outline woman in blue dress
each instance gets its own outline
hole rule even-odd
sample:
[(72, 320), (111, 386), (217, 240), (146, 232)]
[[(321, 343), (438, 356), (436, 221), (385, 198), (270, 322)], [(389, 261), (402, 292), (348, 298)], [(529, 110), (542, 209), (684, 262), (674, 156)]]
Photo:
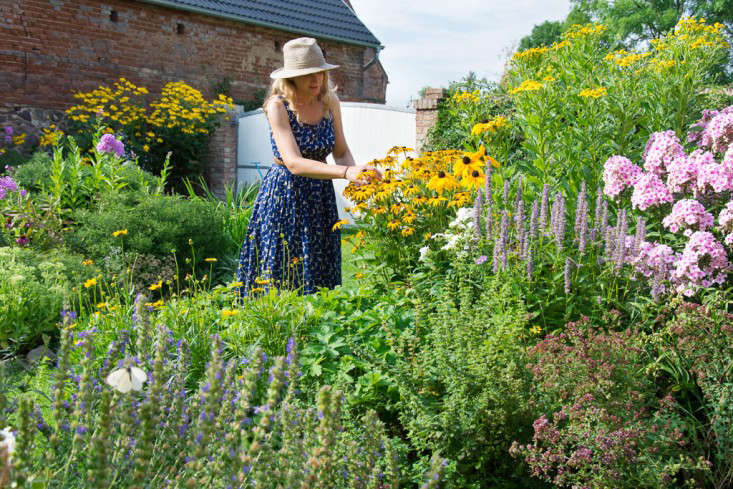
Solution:
[[(271, 287), (295, 289), (304, 294), (315, 293), (319, 287), (333, 288), (341, 283), (341, 245), (340, 232), (333, 228), (338, 218), (333, 179), (343, 178), (353, 182), (364, 183), (363, 170), (377, 170), (370, 165), (356, 165), (344, 137), (339, 101), (329, 83), (328, 71), (338, 67), (327, 63), (314, 38), (300, 38), (289, 41), (283, 46), (284, 66), (270, 74), (274, 81), (263, 107), (270, 126), (270, 136), (275, 162), (263, 179), (256, 199), (246, 238), (241, 250), (237, 278), (241, 285), (239, 291), (242, 296), (252, 295)], [(332, 152), (336, 165), (325, 164), (326, 158)]]

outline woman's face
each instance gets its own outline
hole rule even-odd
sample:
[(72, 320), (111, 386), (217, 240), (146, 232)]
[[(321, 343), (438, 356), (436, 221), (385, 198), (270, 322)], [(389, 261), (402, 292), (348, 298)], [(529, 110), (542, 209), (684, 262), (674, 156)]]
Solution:
[(320, 72), (292, 78), (295, 84), (297, 93), (310, 97), (317, 97), (319, 94), (324, 81), (324, 72)]

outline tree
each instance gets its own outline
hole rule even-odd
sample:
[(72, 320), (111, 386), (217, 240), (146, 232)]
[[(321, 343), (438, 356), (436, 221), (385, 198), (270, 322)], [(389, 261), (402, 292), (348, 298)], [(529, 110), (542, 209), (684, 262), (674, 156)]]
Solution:
[(564, 21), (546, 21), (540, 24), (534, 26), (530, 35), (523, 37), (520, 41), (518, 49), (522, 50), (544, 46), (549, 46), (561, 40), (561, 34), (569, 27), (574, 24), (584, 24), (590, 22), (590, 18), (586, 12), (576, 7), (572, 9)]

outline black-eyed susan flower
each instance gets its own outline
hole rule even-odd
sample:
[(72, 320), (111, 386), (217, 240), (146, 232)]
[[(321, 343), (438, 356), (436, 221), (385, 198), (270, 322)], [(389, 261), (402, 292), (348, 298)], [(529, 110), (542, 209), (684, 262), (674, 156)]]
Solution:
[(160, 289), (162, 286), (162, 280), (160, 280), (156, 283), (152, 284), (148, 287), (149, 290), (154, 291)]
[(436, 175), (431, 178), (427, 185), (429, 189), (433, 190), (439, 193), (443, 193), (443, 191), (447, 190), (449, 191), (460, 187), (459, 182), (451, 175), (443, 171), (439, 171)]
[(387, 227), (391, 230), (395, 230), (399, 228), (401, 225), (401, 224), (400, 220), (396, 219), (394, 219), (387, 223)]
[(467, 175), (476, 170), (480, 170), (484, 165), (484, 160), (474, 156), (474, 153), (469, 153), (457, 159), (453, 166), (453, 173), (459, 178), (463, 178)]
[(97, 285), (97, 280), (96, 278), (92, 278), (85, 281), (84, 286), (85, 288), (89, 288)]
[(469, 174), (464, 175), (461, 180), (461, 184), (464, 188), (471, 189), (479, 189), (483, 187), (485, 183), (485, 175), (481, 169), (475, 169)]
[(402, 236), (407, 237), (413, 235), (415, 231), (415, 229), (411, 227), (406, 227), (401, 230), (401, 232)]

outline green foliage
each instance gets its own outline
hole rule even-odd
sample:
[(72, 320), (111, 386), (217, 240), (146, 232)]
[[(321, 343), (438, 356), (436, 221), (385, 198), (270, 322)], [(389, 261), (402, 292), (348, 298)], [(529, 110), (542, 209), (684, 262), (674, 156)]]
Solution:
[(646, 345), (653, 360), (644, 372), (657, 379), (657, 384), (666, 386), (673, 394), (678, 403), (678, 409), (688, 426), (685, 436), (689, 452), (704, 454), (705, 459), (710, 461), (710, 470), (706, 472), (707, 482), (711, 487), (725, 487), (733, 481), (733, 317), (731, 309), (730, 291), (717, 290), (705, 295), (702, 304), (689, 303), (671, 304), (670, 308), (677, 306), (671, 318), (664, 327), (649, 336)]
[(527, 312), (521, 300), (501, 279), (492, 277), (483, 282), (475, 269), (462, 268), (447, 278), (434, 293), (428, 292), (420, 296), (414, 330), (404, 330), (395, 343), (395, 351), (398, 362), (394, 369), (403, 401), (400, 417), (413, 447), (419, 453), (441, 452), (451, 463), (448, 475), (449, 487), (509, 487), (523, 480), (524, 476), (506, 457), (512, 439), (519, 438), (529, 439), (533, 407), (527, 403), (530, 381), (525, 350), (528, 344)]
[(83, 275), (81, 260), (77, 257), (63, 253), (41, 253), (30, 249), (12, 248), (0, 248), (0, 350), (13, 351), (37, 344), (42, 334), (53, 331), (59, 322), (62, 308), (70, 301), (74, 286), (79, 283)]
[(562, 33), (575, 24), (585, 24), (592, 21), (587, 12), (577, 7), (573, 8), (564, 21), (546, 21), (540, 24), (535, 25), (529, 35), (522, 38), (517, 49), (521, 51), (532, 48), (538, 48), (544, 46), (549, 46), (562, 40)]
[[(73, 218), (78, 224), (78, 229), (68, 237), (67, 243), (70, 248), (100, 263), (114, 248), (121, 247), (127, 253), (146, 254), (161, 258), (174, 254), (182, 259), (178, 260), (182, 273), (210, 268), (203, 263), (206, 258), (219, 258), (223, 251), (221, 245), (225, 238), (223, 234), (224, 211), (211, 203), (203, 200), (189, 200), (179, 196), (152, 195), (131, 192), (127, 193), (109, 193), (104, 195), (96, 210), (81, 209), (73, 213)], [(126, 234), (112, 235), (117, 230), (127, 230)]]
[(16, 167), (13, 175), (19, 186), (30, 191), (38, 192), (50, 183), (50, 178), (51, 158), (46, 152), (35, 152), (29, 160)]
[(608, 53), (609, 33), (604, 25), (574, 26), (563, 35), (564, 41), (549, 48), (535, 48), (514, 54), (508, 80), (516, 111), (513, 122), (521, 127), (524, 138), (522, 145), (528, 156), (517, 167), (536, 191), (546, 182), (554, 189), (562, 188), (573, 202), (583, 180), (593, 189), (600, 184), (603, 164), (610, 155), (623, 154), (638, 162), (650, 132), (672, 128), (681, 137), (703, 108), (703, 88), (711, 83), (710, 69), (725, 51), (725, 44), (719, 28), (692, 19), (681, 23), (674, 32), (652, 43), (650, 49), (638, 53), (622, 51)]

